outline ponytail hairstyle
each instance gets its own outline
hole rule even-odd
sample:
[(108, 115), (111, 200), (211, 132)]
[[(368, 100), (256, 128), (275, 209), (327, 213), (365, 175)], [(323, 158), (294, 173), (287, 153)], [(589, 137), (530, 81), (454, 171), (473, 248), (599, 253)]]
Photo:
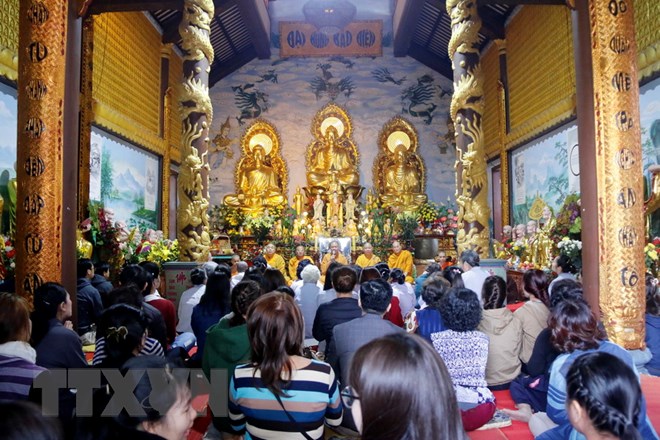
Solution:
[(456, 266), (447, 266), (442, 272), (443, 277), (447, 279), (450, 283), (452, 287), (462, 288), (465, 287), (462, 279), (462, 275), (463, 271), (460, 267)]
[(534, 296), (549, 308), (550, 304), (548, 289), (549, 284), (547, 277), (543, 271), (539, 269), (529, 269), (523, 275), (523, 285), (525, 292)]
[(62, 285), (54, 282), (47, 282), (40, 286), (35, 291), (33, 301), (34, 305), (34, 309), (31, 315), (31, 320), (33, 325), (32, 332), (32, 344), (35, 348), (45, 336), (49, 328), (49, 321), (57, 317), (57, 313), (61, 304), (66, 302), (68, 293)]
[(637, 427), (639, 419), (642, 394), (638, 379), (634, 371), (616, 356), (605, 352), (592, 352), (579, 356), (571, 366), (567, 375), (567, 399), (570, 408), (571, 401), (575, 401), (585, 411), (594, 427), (599, 432), (611, 434), (620, 439), (635, 440), (642, 438)]
[(481, 295), (482, 293), (483, 305), (484, 310), (495, 309), (499, 309), (505, 307), (505, 304), (507, 295), (506, 282), (500, 276), (493, 275), (486, 278), (483, 285)]
[(404, 273), (401, 269), (397, 268), (396, 268), (391, 271), (390, 275), (390, 279), (400, 285), (404, 284), (406, 278)]
[(146, 332), (147, 322), (145, 317), (141, 310), (129, 305), (120, 303), (112, 306), (105, 310), (101, 316), (99, 324), (100, 333), (105, 339), (105, 350), (107, 357), (102, 361), (101, 366), (107, 368), (119, 368), (129, 359), (135, 356), (135, 351), (140, 349)]
[(265, 292), (259, 282), (251, 279), (243, 279), (233, 287), (231, 294), (231, 309), (234, 315), (230, 320), (230, 326), (234, 326), (244, 324), (245, 320), (242, 315), (246, 315), (250, 304)]

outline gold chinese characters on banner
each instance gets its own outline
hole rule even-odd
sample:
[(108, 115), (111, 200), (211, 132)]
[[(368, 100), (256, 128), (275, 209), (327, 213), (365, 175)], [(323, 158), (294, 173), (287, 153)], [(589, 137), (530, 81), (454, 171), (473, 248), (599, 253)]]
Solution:
[(382, 56), (382, 20), (370, 20), (368, 21), (355, 21), (349, 24), (343, 29), (331, 35), (318, 30), (311, 24), (304, 22), (280, 22), (280, 57), (303, 56), (329, 56), (333, 55), (354, 56)]

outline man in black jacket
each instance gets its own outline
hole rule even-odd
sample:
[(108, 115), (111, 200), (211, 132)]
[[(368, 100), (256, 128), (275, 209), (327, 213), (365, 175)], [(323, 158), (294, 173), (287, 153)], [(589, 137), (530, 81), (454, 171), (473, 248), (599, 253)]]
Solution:
[(95, 265), (95, 272), (93, 277), (91, 281), (92, 286), (97, 289), (101, 297), (104, 307), (108, 308), (108, 300), (107, 296), (113, 290), (113, 286), (108, 280), (110, 272), (110, 265), (106, 262), (97, 262)]
[(83, 345), (93, 344), (95, 341), (95, 325), (103, 310), (103, 306), (99, 292), (92, 285), (90, 281), (94, 275), (94, 265), (90, 259), (79, 259), (77, 265), (77, 301), (78, 323), (78, 334), (82, 336)]

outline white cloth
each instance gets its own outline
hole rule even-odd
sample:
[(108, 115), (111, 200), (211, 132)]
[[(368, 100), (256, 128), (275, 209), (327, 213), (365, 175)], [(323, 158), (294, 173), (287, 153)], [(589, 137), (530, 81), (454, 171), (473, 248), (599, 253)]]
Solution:
[(574, 274), (567, 272), (565, 272), (560, 274), (549, 284), (548, 289), (548, 295), (551, 296), (552, 294), (552, 289), (556, 282), (560, 281), (565, 279), (576, 280), (576, 278)]
[(399, 299), (399, 303), (402, 316), (404, 319), (407, 314), (410, 311), (414, 308), (416, 299), (414, 289), (410, 283), (406, 282), (403, 284), (399, 284), (395, 282), (391, 284), (393, 291), (393, 296), (395, 296)]
[(240, 272), (233, 276), (230, 281), (230, 289), (234, 290), (233, 289), (243, 278), (245, 274), (245, 272)]
[(158, 291), (156, 290), (155, 289), (154, 293), (149, 294), (144, 297), (144, 301), (149, 302), (153, 301), (154, 300), (160, 299), (162, 298)]
[(34, 364), (36, 361), (36, 353), (35, 349), (30, 346), (27, 342), (21, 341), (10, 341), (0, 345), (0, 354), (9, 357), (18, 357)]
[(487, 277), (491, 276), (490, 272), (484, 269), (479, 266), (474, 266), (469, 271), (465, 272), (461, 275), (465, 286), (467, 288), (474, 291), (477, 295), (481, 304), (483, 307), (482, 289), (485, 281)]
[[(291, 284), (290, 288), (294, 291), (296, 300), (299, 301), (301, 290), (303, 286), (304, 282), (303, 280), (296, 280)], [(322, 291), (323, 287), (323, 283), (319, 282), (318, 280), (316, 284), (320, 291)]]
[(179, 321), (176, 328), (176, 332), (193, 332), (191, 325), (191, 318), (193, 309), (199, 302), (201, 297), (205, 291), (205, 284), (196, 285), (188, 289), (182, 293), (179, 303), (178, 314)]

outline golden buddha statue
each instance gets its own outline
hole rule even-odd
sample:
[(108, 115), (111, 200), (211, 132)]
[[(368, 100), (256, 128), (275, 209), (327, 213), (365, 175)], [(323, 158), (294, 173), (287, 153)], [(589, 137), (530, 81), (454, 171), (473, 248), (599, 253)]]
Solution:
[(247, 129), (242, 141), (243, 154), (236, 167), (235, 176), (236, 194), (230, 194), (224, 197), (224, 204), (241, 208), (245, 213), (260, 214), (270, 207), (286, 204), (285, 194), (288, 176), (285, 164), (277, 153), (279, 149), (279, 141), (274, 128), (264, 121), (257, 121)]
[(327, 224), (330, 225), (332, 220), (337, 218), (337, 223), (336, 227), (339, 227), (343, 225), (343, 207), (338, 195), (336, 192), (333, 192), (328, 202), (327, 209)]
[(300, 187), (297, 187), (296, 192), (293, 197), (293, 206), (296, 212), (297, 217), (298, 216), (302, 215), (303, 211), (303, 197), (301, 192), (300, 191)]
[(375, 161), (373, 174), (377, 190), (383, 207), (396, 207), (401, 208), (405, 211), (413, 211), (428, 200), (424, 193), (425, 181), (425, 170), (422, 160), (416, 152), (417, 144), (417, 134), (413, 126), (402, 118), (396, 117), (385, 126), (381, 133), (379, 142), (381, 150)]
[(313, 187), (322, 187), (329, 191), (335, 191), (340, 189), (339, 185), (351, 186), (359, 184), (359, 174), (354, 160), (345, 148), (337, 145), (336, 139), (338, 134), (334, 126), (327, 127), (324, 146), (318, 149), (318, 154), (316, 155), (311, 168), (307, 175), (308, 186)]
[(539, 266), (549, 268), (552, 263), (555, 244), (550, 236), (556, 224), (556, 220), (551, 209), (548, 205), (545, 205), (542, 212), (542, 225), (537, 231), (537, 258)]
[(363, 189), (359, 185), (359, 154), (350, 136), (352, 130), (349, 115), (340, 107), (332, 103), (327, 105), (317, 113), (312, 124), (312, 133), (316, 139), (308, 146), (306, 157), (307, 177), (307, 186), (305, 190), (309, 196), (314, 197), (315, 194), (321, 194), (326, 197), (334, 192), (345, 194), (350, 191), (356, 199)]

